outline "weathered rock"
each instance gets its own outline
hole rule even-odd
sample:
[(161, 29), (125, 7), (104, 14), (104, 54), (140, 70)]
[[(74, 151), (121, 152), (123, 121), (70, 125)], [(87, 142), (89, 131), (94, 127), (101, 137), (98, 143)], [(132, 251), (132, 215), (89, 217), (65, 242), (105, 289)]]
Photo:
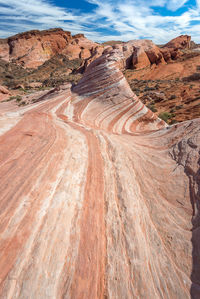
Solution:
[(197, 218), (199, 211), (199, 185), (200, 119), (189, 121), (169, 127), (144, 106), (132, 92), (119, 67), (126, 58), (122, 50), (116, 49), (105, 53), (89, 65), (81, 81), (72, 89), (57, 89), (39, 98), (34, 104), (19, 108), (11, 108), (10, 104), (0, 106), (0, 176), (1, 180), (0, 189), (0, 246), (1, 250), (0, 267), (0, 298), (75, 298), (79, 299), (116, 298), (190, 298), (191, 292), (194, 298), (198, 298), (200, 285), (199, 252), (200, 233)]
[(161, 63), (165, 63), (162, 53), (161, 53), (159, 48), (157, 47), (155, 47), (151, 49), (146, 51), (146, 53), (151, 63), (152, 64), (156, 64), (156, 65)]
[(145, 68), (150, 66), (154, 64), (165, 64), (165, 61), (161, 51), (160, 50), (152, 41), (148, 40), (135, 40), (122, 44), (124, 45), (116, 45), (115, 48), (123, 49), (122, 50), (126, 59), (125, 67), (130, 67), (132, 63), (133, 68), (140, 69)]
[(164, 47), (178, 49), (190, 49), (191, 36), (186, 35), (182, 35), (173, 39), (169, 42), (167, 44), (166, 43)]
[(134, 51), (133, 54), (132, 62), (134, 67), (138, 69), (148, 67), (152, 64), (151, 63), (147, 55), (143, 49), (139, 48), (139, 49)]

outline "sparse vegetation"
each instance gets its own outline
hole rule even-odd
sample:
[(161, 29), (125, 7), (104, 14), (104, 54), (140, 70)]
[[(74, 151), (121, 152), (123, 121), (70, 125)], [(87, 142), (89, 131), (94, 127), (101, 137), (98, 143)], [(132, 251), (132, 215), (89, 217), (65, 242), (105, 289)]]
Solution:
[(174, 117), (175, 115), (171, 113), (167, 112), (163, 112), (158, 115), (159, 117), (160, 118), (166, 122), (168, 123), (170, 119)]
[(147, 107), (153, 112), (157, 112), (157, 108), (156, 110), (154, 103), (149, 103), (151, 104), (147, 104)]
[(183, 105), (178, 105), (174, 107), (176, 108), (174, 109), (179, 110), (183, 108)]
[(16, 101), (19, 102), (22, 100), (22, 97), (18, 95), (16, 97)]
[(23, 106), (27, 104), (25, 103), (27, 102), (23, 101), (19, 104), (19, 106)]

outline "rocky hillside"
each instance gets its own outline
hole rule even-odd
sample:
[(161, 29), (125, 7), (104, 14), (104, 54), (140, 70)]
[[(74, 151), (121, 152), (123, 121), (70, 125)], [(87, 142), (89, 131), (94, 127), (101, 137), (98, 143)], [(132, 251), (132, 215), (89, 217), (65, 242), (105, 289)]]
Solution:
[(72, 88), (68, 84), (39, 95), (30, 104), (17, 106), (14, 101), (0, 102), (0, 195), (0, 246), (1, 250), (0, 267), (0, 297), (16, 299), (21, 298), (75, 298), (79, 299), (122, 298), (200, 298), (200, 292), (200, 244), (199, 190), (200, 186), (199, 168), (200, 150), (200, 118), (169, 126), (142, 103), (130, 88), (122, 72), (127, 61), (127, 50), (107, 48), (102, 55), (90, 64), (79, 83)]

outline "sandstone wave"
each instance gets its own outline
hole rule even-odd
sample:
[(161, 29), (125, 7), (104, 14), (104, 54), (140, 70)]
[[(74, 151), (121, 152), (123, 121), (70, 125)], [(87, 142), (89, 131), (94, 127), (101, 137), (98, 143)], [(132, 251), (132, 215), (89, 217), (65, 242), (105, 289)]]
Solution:
[(104, 54), (89, 65), (83, 77), (77, 86), (56, 91), (34, 104), (12, 109), (4, 103), (0, 107), (2, 129), (0, 139), (0, 214), (0, 298), (92, 298), (191, 298), (200, 298), (199, 240), (200, 236), (199, 223), (199, 187), (200, 119), (193, 120), (170, 126), (156, 116), (141, 103), (131, 90), (120, 69), (125, 58), (121, 49), (106, 49)]

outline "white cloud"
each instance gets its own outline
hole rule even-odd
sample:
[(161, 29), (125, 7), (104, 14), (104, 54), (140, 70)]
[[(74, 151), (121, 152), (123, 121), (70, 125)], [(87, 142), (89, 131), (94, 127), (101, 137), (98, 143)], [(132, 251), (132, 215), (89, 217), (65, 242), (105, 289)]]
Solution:
[[(117, 40), (122, 40), (124, 41), (132, 39), (145, 38), (151, 39), (157, 43), (164, 43), (181, 34), (191, 34), (196, 42), (200, 42), (200, 36), (198, 36), (198, 32), (200, 24), (200, 0), (196, 0), (196, 6), (192, 7), (188, 6), (187, 0), (149, 0), (151, 1), (143, 0), (139, 1), (135, 0), (85, 0), (94, 5), (93, 11), (86, 13), (76, 10), (65, 9), (52, 4), (46, 0), (35, 0), (34, 2), (29, 0), (7, 0), (5, 5), (5, 0), (0, 0), (0, 14), (2, 15), (0, 19), (0, 36), (5, 37), (20, 32), (33, 29), (44, 29), (57, 27), (61, 27), (65, 30), (69, 30), (73, 34), (80, 33), (84, 33), (87, 37), (96, 41)], [(156, 9), (156, 5), (172, 11), (171, 15), (160, 15)], [(173, 11), (177, 11), (179, 7), (184, 7), (185, 12), (178, 16)], [(195, 20), (195, 25), (191, 24)]]
[(187, 0), (169, 0), (171, 1), (167, 1), (167, 8), (170, 10), (175, 11), (180, 8), (187, 2), (189, 1)]

